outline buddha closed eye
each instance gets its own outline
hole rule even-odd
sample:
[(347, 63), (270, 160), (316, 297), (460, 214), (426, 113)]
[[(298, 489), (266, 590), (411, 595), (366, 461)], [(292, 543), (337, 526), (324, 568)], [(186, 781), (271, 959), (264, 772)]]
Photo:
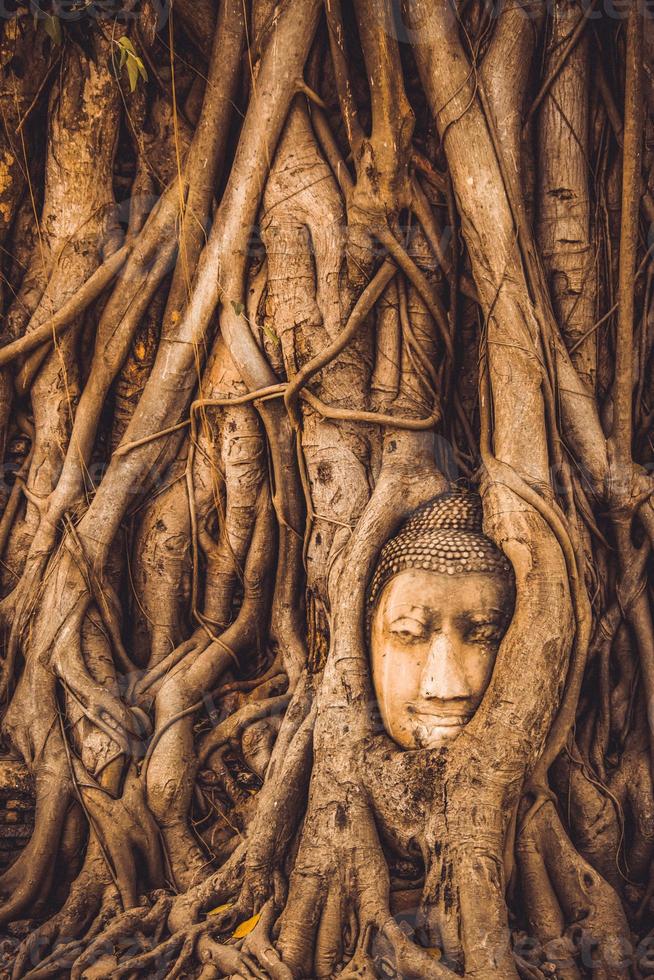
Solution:
[[(402, 748), (438, 747), (452, 740), (468, 722), (477, 709), (490, 680), (498, 648), (513, 607), (514, 593), (513, 577), (507, 560), (477, 528), (482, 524), (479, 511), (470, 516), (470, 496), (450, 495), (432, 501), (432, 518), (425, 523), (423, 507), (382, 554), (371, 592), (373, 597), (369, 636), (373, 685), (386, 731)], [(461, 520), (462, 501), (466, 528), (439, 527), (439, 520)]]

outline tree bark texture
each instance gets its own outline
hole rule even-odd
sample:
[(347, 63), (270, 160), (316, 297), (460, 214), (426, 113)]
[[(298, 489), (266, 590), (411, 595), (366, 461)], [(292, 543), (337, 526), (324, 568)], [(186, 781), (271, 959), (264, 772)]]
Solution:
[[(654, 976), (654, 508), (654, 198), (654, 21), (645, 3), (520, 0), (149, 0), (92, 4), (51, 2), (3, 4), (0, 21), (0, 449), (4, 469), (0, 490), (0, 968), (9, 980), (156, 978), (427, 978), (621, 980)], [(513, 568), (516, 603), (480, 706), (451, 745), (404, 751), (383, 731), (371, 673), (366, 597), (382, 548), (419, 506), (452, 489), (481, 494), (484, 530)]]

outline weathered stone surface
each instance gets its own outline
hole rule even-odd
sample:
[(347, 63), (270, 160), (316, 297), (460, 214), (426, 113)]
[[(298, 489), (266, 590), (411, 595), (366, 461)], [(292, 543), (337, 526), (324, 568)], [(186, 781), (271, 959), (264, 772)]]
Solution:
[(24, 763), (13, 759), (9, 759), (0, 757), (0, 800), (6, 798), (11, 799), (15, 799), (19, 793), (31, 798), (32, 794), (32, 785), (28, 770)]
[(0, 757), (0, 871), (12, 864), (22, 849), (28, 842), (32, 833), (34, 821), (34, 802), (31, 778), (26, 766), (17, 760)]

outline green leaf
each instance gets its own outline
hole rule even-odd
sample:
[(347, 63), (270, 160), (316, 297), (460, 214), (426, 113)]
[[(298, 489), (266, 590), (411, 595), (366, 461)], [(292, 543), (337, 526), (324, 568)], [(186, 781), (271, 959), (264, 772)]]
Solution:
[(126, 67), (131, 91), (135, 90), (139, 77), (146, 83), (148, 80), (148, 75), (143, 60), (138, 55), (130, 38), (123, 36), (117, 42), (120, 52), (120, 57), (119, 68)]
[(46, 15), (44, 22), (44, 29), (55, 45), (59, 46), (62, 42), (62, 37), (61, 24), (59, 18), (53, 15)]
[(272, 328), (264, 321), (260, 324), (268, 339), (276, 346), (280, 346), (280, 338)]
[(122, 36), (117, 42), (120, 48), (126, 53), (131, 53), (132, 55), (136, 55), (136, 51), (130, 38), (126, 36)]
[(234, 301), (232, 299), (231, 304), (232, 306), (236, 315), (236, 316), (240, 316), (244, 311), (245, 307), (243, 303)]
[(126, 64), (131, 92), (135, 91), (139, 76), (138, 68), (133, 57), (128, 57)]

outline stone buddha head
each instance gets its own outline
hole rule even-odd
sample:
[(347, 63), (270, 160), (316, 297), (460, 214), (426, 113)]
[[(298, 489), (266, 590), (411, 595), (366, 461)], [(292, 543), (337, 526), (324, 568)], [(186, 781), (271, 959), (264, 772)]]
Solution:
[(515, 592), (513, 569), (505, 556), (482, 531), (482, 502), (477, 494), (458, 490), (444, 493), (418, 508), (382, 550), (368, 593), (368, 619), (372, 679), (383, 723), (388, 735), (404, 749), (436, 748), (451, 742), (472, 718), (490, 682), (498, 648), (514, 610)]

